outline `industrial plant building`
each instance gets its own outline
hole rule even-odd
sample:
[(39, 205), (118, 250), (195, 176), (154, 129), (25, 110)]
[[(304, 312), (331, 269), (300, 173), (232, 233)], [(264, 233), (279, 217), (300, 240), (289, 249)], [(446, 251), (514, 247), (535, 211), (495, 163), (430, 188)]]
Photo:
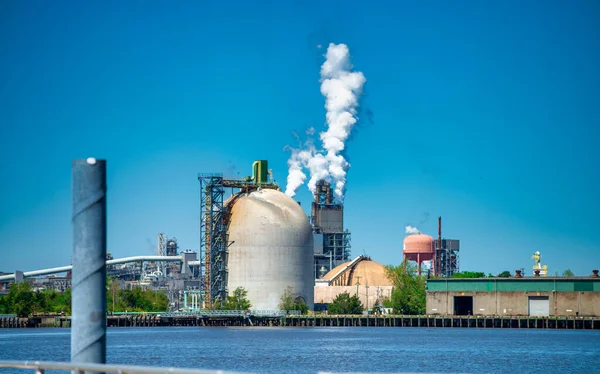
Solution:
[(314, 194), (314, 200), (311, 206), (311, 227), (314, 238), (314, 278), (319, 278), (324, 276), (328, 272), (350, 259), (350, 234), (348, 230), (344, 230), (343, 220), (344, 212), (344, 205), (335, 201), (333, 195), (333, 191), (329, 182), (321, 180), (317, 182)]
[[(238, 287), (244, 288), (254, 310), (278, 309), (283, 293), (289, 289), (295, 298), (304, 301), (310, 309), (324, 309), (339, 293), (357, 294), (365, 307), (371, 307), (392, 295), (392, 282), (385, 276), (385, 267), (362, 255), (350, 261), (350, 232), (344, 228), (344, 205), (334, 198), (330, 183), (323, 180), (316, 182), (309, 218), (298, 203), (281, 192), (279, 186), (273, 181), (266, 159), (253, 162), (251, 176), (240, 179), (228, 179), (219, 174), (199, 174), (201, 205), (201, 251), (200, 272), (202, 280), (201, 288), (203, 307), (210, 308), (223, 302)], [(418, 262), (419, 275), (423, 261), (430, 261), (429, 273), (441, 277), (450, 277), (459, 271), (459, 241), (441, 238), (441, 218), (439, 218), (438, 239), (419, 233), (404, 238), (403, 258)]]
[(386, 274), (386, 269), (383, 264), (376, 262), (365, 256), (361, 255), (351, 261), (349, 261), (338, 266), (321, 278), (316, 280), (314, 290), (315, 311), (326, 310), (328, 304), (334, 301), (337, 295), (344, 293), (351, 295), (357, 295), (365, 309), (371, 309), (375, 306), (381, 303), (383, 299), (390, 298), (393, 288), (393, 284)]
[(591, 277), (520, 277), (518, 272), (516, 277), (509, 278), (441, 279), (427, 279), (426, 311), (430, 315), (467, 315), (490, 316), (525, 316), (548, 317), (575, 316), (600, 316), (600, 279), (596, 269)]
[[(279, 185), (270, 180), (271, 174), (266, 160), (258, 160), (252, 164), (252, 176), (241, 179), (226, 179), (220, 174), (199, 174), (201, 202), (201, 262), (203, 306), (209, 308), (222, 302), (238, 287), (244, 288), (253, 310), (278, 310), (284, 291), (291, 290), (293, 297), (306, 303), (309, 308), (313, 309), (314, 275), (313, 268), (314, 246), (312, 229), (307, 216), (297, 202), (280, 191)], [(232, 195), (225, 200), (225, 189), (231, 189)]]

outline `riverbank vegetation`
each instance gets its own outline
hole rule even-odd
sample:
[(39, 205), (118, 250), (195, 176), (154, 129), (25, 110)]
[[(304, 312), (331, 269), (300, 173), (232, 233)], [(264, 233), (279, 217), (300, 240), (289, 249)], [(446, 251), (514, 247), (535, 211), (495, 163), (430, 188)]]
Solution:
[(71, 311), (71, 290), (69, 289), (62, 293), (60, 293), (54, 290), (34, 291), (30, 284), (26, 282), (12, 284), (8, 294), (0, 297), (0, 314), (15, 314), (20, 317), (27, 317), (35, 313), (40, 313), (63, 314), (70, 315)]
[(303, 314), (307, 314), (308, 310), (308, 307), (305, 302), (302, 298), (293, 298), (292, 288), (288, 286), (281, 297), (279, 306), (280, 310), (287, 311), (299, 311)]
[(386, 273), (388, 277), (392, 282), (394, 287), (390, 298), (383, 301), (383, 306), (387, 308), (392, 308), (394, 314), (411, 315), (419, 315), (425, 313), (426, 290), (425, 288), (426, 276), (421, 276), (417, 275), (417, 266), (413, 263), (405, 260), (402, 264), (395, 266), (390, 265), (386, 267)]
[(241, 287), (237, 287), (233, 292), (232, 295), (228, 295), (225, 301), (221, 306), (215, 309), (228, 310), (250, 310), (251, 304), (247, 298), (248, 291)]
[(143, 290), (139, 287), (136, 287), (130, 290), (119, 290), (116, 296), (114, 305), (112, 295), (107, 295), (107, 311), (114, 312), (163, 312), (168, 310), (168, 297), (163, 291)]
[[(43, 290), (35, 291), (28, 282), (12, 283), (7, 295), (0, 297), (0, 314), (15, 314), (20, 317), (27, 317), (33, 314), (58, 314), (71, 315), (71, 288), (62, 293), (54, 290)], [(118, 289), (117, 281), (107, 281), (107, 312), (160, 312), (168, 310), (168, 299), (166, 294), (161, 291), (143, 290), (139, 287), (131, 289)]]
[(327, 308), (328, 314), (336, 315), (357, 314), (362, 314), (364, 309), (364, 308), (357, 295), (350, 296), (349, 293), (345, 292), (337, 295), (332, 303), (328, 304)]

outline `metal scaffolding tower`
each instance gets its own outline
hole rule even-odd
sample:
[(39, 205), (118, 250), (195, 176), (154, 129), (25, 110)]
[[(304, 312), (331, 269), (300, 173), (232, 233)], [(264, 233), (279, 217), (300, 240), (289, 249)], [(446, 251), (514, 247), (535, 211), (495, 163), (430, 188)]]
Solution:
[(435, 255), (433, 266), (434, 274), (435, 276), (449, 278), (460, 271), (459, 266), (459, 259), (460, 241), (452, 239), (442, 239), (442, 217), (438, 217), (438, 239), (434, 241)]
[(163, 233), (159, 233), (158, 236), (158, 242), (157, 255), (160, 256), (166, 256), (166, 235)]
[(226, 299), (227, 293), (226, 289), (227, 283), (227, 226), (225, 220), (225, 210), (223, 202), (224, 194), (223, 174), (199, 174), (198, 179), (200, 183), (200, 206), (201, 218), (200, 253), (202, 272), (204, 278), (203, 287), (204, 303), (208, 307), (221, 302)]
[(435, 275), (440, 277), (449, 278), (460, 271), (459, 264), (459, 256), (460, 244), (459, 240), (442, 239), (440, 243), (437, 239), (435, 242), (436, 253), (435, 264)]
[(344, 262), (350, 260), (350, 233), (347, 229), (345, 232), (331, 233), (324, 233), (323, 238), (324, 242), (323, 249), (324, 254), (329, 257), (330, 263), (330, 270)]

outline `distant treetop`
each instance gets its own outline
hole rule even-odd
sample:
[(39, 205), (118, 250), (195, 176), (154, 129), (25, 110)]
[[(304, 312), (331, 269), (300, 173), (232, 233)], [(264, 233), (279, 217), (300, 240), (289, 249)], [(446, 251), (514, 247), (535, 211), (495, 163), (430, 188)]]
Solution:
[(462, 271), (453, 275), (452, 278), (484, 278), (486, 277), (485, 273), (481, 272), (466, 271)]

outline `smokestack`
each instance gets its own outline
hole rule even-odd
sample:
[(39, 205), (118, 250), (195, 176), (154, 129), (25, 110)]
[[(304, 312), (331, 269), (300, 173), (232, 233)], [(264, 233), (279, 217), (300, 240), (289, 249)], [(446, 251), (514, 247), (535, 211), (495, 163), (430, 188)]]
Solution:
[(441, 249), (442, 239), (441, 222), (441, 216), (439, 216), (438, 219), (438, 248), (436, 249)]
[(436, 249), (434, 265), (434, 274), (439, 275), (437, 276), (441, 275), (440, 273), (441, 265), (439, 255), (440, 257), (440, 252), (439, 252), (442, 248), (442, 241), (441, 220), (441, 216), (439, 216), (438, 219), (438, 244)]

